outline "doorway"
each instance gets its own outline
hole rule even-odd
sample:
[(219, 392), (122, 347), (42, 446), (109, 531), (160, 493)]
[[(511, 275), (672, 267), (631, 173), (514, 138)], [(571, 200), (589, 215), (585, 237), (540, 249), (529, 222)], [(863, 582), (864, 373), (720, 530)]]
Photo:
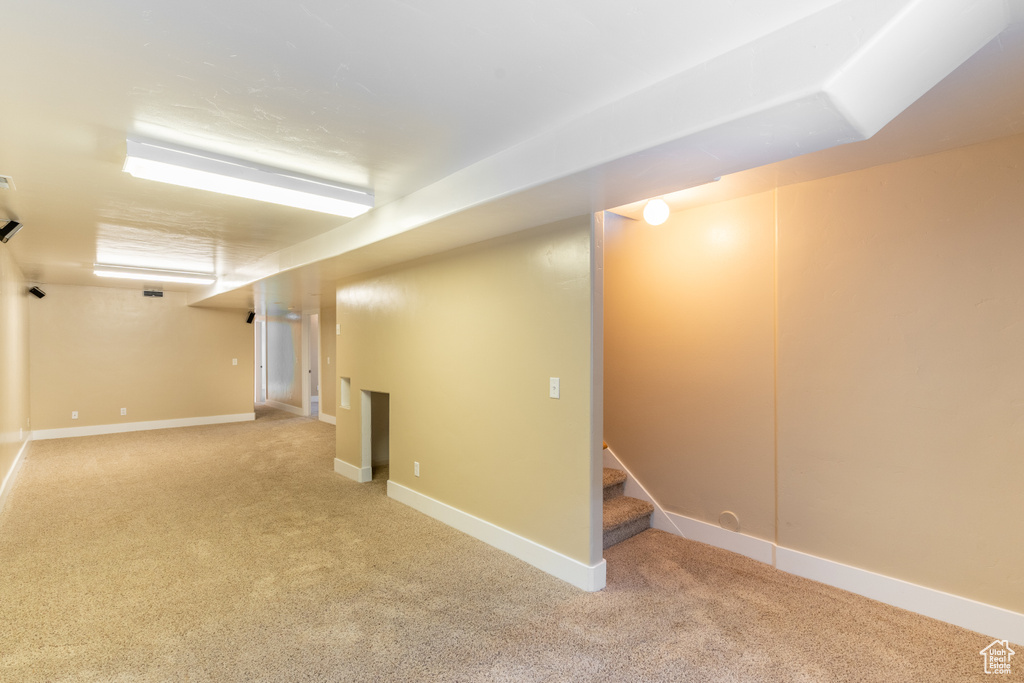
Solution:
[(254, 402), (261, 404), (265, 402), (267, 398), (266, 352), (266, 333), (265, 322), (261, 320), (254, 321), (254, 341), (255, 345), (254, 354)]
[(389, 479), (390, 453), (390, 397), (388, 393), (362, 390), (362, 468), (371, 468), (373, 481)]
[(307, 371), (309, 391), (308, 400), (309, 409), (308, 414), (315, 418), (319, 418), (320, 382), (320, 369), (319, 365), (320, 355), (320, 341), (319, 314), (309, 314), (307, 339), (308, 367)]

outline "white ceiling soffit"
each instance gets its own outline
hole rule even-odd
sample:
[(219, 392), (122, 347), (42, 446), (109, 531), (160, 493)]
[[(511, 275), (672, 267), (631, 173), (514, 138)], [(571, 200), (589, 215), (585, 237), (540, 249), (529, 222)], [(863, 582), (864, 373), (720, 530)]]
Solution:
[(305, 266), (322, 279), (335, 279), (537, 225), (616, 206), (707, 182), (713, 178), (869, 137), (1021, 16), (1020, 3), (1002, 0), (845, 0), (730, 52), (693, 67), (471, 165), (335, 229), (279, 251), (193, 295), (192, 304), (231, 305), (251, 296), (254, 282)]

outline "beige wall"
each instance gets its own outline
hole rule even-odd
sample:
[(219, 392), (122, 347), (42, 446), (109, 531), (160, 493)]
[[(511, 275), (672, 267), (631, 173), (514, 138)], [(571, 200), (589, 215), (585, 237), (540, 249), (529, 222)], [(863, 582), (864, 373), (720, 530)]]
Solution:
[(737, 514), (742, 532), (775, 541), (774, 447), (774, 257), (773, 194), (767, 193), (675, 214), (666, 223), (657, 227), (607, 214), (605, 234), (605, 436), (616, 453), (627, 458), (629, 466), (657, 500), (672, 511), (716, 524), (723, 510)]
[[(743, 505), (749, 493), (777, 489), (778, 545), (1024, 613), (1024, 502), (1019, 485), (1024, 479), (1024, 229), (1024, 135), (780, 189), (777, 224), (768, 197), (752, 197), (705, 207), (672, 219), (696, 233), (738, 220), (749, 237), (744, 258), (729, 261), (677, 251), (698, 246), (666, 231), (633, 223), (606, 250), (606, 432), (610, 444), (629, 466), (664, 480), (649, 481), (666, 507), (716, 524), (718, 507)], [(765, 241), (778, 225), (777, 403), (765, 402), (771, 380), (764, 375), (775, 347), (766, 329), (774, 303), (765, 293)], [(773, 453), (763, 424), (772, 407), (777, 408), (777, 479), (769, 466)], [(661, 395), (665, 402), (636, 408), (645, 391)], [(651, 320), (663, 317), (659, 343), (642, 336), (658, 333)], [(686, 275), (659, 265), (674, 258)], [(760, 523), (742, 530), (764, 536)], [(695, 413), (706, 423), (689, 427)], [(635, 258), (644, 249), (653, 263)], [(644, 387), (632, 376), (643, 371)]]
[(8, 475), (18, 454), (29, 435), (28, 313), (29, 297), (26, 283), (19, 268), (11, 256), (6, 245), (0, 243), (0, 483)]
[(321, 414), (335, 416), (338, 402), (336, 387), (337, 382), (335, 370), (336, 366), (336, 310), (334, 305), (329, 305), (321, 308), (319, 329), (320, 337), (320, 364), (321, 378), (319, 407)]
[(300, 408), (303, 406), (302, 387), (302, 321), (268, 317), (266, 321), (267, 361), (267, 399)]
[[(31, 366), (31, 410), (33, 430), (246, 413), (253, 412), (253, 328), (245, 323), (245, 312), (190, 308), (183, 293), (166, 292), (163, 298), (145, 298), (140, 289), (48, 285), (46, 297), (30, 305)], [(72, 411), (79, 412), (79, 419), (71, 420)], [(127, 416), (120, 416), (120, 408), (127, 408)]]
[[(337, 457), (361, 467), (361, 390), (390, 393), (390, 476), (393, 481), (587, 564), (601, 551), (591, 543), (591, 500), (596, 491), (591, 473), (590, 356), (591, 332), (590, 217), (489, 242), (338, 285), (337, 375), (352, 377), (351, 409), (337, 409)], [(561, 377), (561, 399), (548, 398), (548, 377)], [(413, 461), (421, 462), (421, 477), (413, 477)]]
[(780, 246), (779, 333), (779, 540), (782, 545), (1024, 613), (1024, 494), (1024, 230), (1024, 136), (1008, 139), (784, 189), (779, 196)]

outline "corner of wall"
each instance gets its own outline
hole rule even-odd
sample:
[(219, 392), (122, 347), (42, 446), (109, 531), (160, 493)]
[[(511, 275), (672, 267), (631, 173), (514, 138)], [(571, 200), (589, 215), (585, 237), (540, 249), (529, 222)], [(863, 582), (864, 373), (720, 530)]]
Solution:
[(2, 512), (6, 503), (8, 497), (16, 482), (16, 478), (18, 474), (30, 447), (31, 439), (26, 437), (17, 453), (13, 462), (7, 470), (0, 481), (0, 512)]
[(27, 450), (31, 435), (29, 383), (29, 308), (32, 297), (27, 292), (27, 284), (22, 272), (5, 244), (0, 244), (0, 369), (0, 458), (0, 497), (6, 497)]

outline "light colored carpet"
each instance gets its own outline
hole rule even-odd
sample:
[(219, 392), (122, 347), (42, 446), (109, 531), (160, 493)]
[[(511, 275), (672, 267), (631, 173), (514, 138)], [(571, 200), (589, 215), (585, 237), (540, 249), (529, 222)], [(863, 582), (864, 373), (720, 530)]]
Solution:
[(625, 472), (604, 467), (603, 480), (604, 485), (603, 506), (603, 545), (604, 551), (650, 528), (651, 515), (655, 507), (646, 501), (622, 495), (624, 491)]
[(645, 532), (607, 551), (609, 588), (587, 594), (387, 498), (381, 476), (362, 486), (333, 473), (333, 426), (261, 408), (257, 422), (35, 442), (0, 518), (0, 681), (935, 681), (984, 680), (979, 652), (991, 639), (773, 570), (749, 559), (654, 531)]
[(624, 486), (627, 476), (624, 471), (605, 467), (603, 470), (603, 500), (606, 501), (624, 495)]

